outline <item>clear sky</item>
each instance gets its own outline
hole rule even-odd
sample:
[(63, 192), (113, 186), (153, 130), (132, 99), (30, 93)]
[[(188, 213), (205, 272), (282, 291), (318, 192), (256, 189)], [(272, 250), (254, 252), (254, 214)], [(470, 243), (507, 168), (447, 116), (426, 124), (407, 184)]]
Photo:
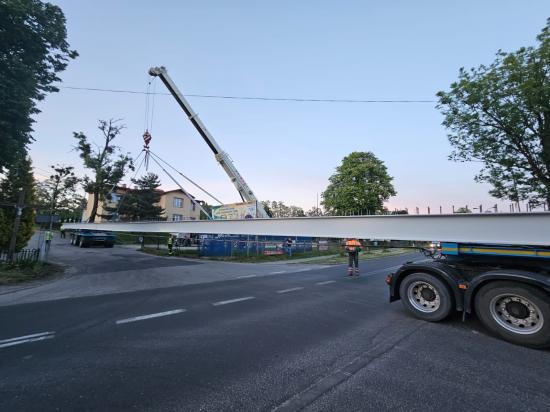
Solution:
[[(532, 44), (550, 14), (550, 2), (541, 0), (455, 1), (206, 1), (56, 1), (67, 17), (69, 42), (80, 54), (61, 75), (65, 86), (134, 90), (146, 90), (149, 66), (164, 65), (184, 94), (351, 99), (400, 99), (435, 100), (435, 92), (448, 89), (461, 66), (468, 67), (491, 62), (498, 48), (509, 51)], [(309, 209), (344, 156), (353, 151), (371, 151), (386, 163), (398, 194), (387, 203), (390, 208), (419, 207), (425, 212), (427, 206), (449, 212), (452, 205), (491, 206), (496, 202), (487, 193), (488, 187), (473, 181), (478, 165), (449, 162), (450, 150), (441, 116), (432, 103), (317, 103), (227, 100), (192, 97), (188, 100), (261, 200), (279, 200)], [(61, 163), (75, 165), (79, 175), (85, 173), (74, 147), (73, 131), (82, 131), (98, 142), (97, 119), (121, 118), (127, 127), (117, 142), (124, 150), (136, 154), (141, 150), (145, 119), (145, 95), (119, 94), (63, 89), (40, 104), (42, 112), (37, 118), (31, 154), (38, 174), (45, 174), (49, 164)], [(155, 100), (151, 149), (227, 203), (239, 200), (237, 192), (172, 97), (159, 95)], [(165, 188), (175, 188), (161, 170), (151, 165), (150, 170), (160, 174)], [(192, 193), (204, 198), (194, 187), (184, 185)], [(166, 92), (159, 80), (155, 90)], [(508, 209), (506, 201), (500, 207)]]

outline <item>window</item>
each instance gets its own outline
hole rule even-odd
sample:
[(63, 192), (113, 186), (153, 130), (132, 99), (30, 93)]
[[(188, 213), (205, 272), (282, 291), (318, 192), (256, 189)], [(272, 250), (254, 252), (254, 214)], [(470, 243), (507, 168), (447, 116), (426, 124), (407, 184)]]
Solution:
[(192, 203), (192, 211), (195, 211), (196, 209), (196, 205), (193, 201)]
[(173, 197), (173, 207), (176, 208), (183, 208), (184, 203), (184, 199), (183, 198), (179, 198), (175, 197), (174, 199)]
[(116, 203), (120, 202), (121, 196), (120, 194), (112, 193), (110, 195), (111, 202)]
[(172, 217), (172, 221), (179, 221), (183, 220), (183, 215), (179, 214), (173, 214)]

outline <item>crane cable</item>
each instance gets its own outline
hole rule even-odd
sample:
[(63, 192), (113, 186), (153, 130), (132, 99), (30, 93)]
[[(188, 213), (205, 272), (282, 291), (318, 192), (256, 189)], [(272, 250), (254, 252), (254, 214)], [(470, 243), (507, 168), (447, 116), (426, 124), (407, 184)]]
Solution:
[[(145, 168), (148, 172), (149, 168), (149, 159), (150, 155), (149, 148), (149, 144), (152, 138), (150, 131), (152, 132), (153, 128), (154, 110), (155, 105), (156, 85), (156, 77), (150, 76), (147, 82), (145, 103), (144, 126), (145, 130), (143, 135), (145, 156)], [(153, 90), (151, 91), (151, 85)]]
[(159, 160), (177, 173), (196, 187), (208, 196), (220, 204), (220, 205), (224, 203), (220, 201), (220, 200), (203, 188), (191, 179), (178, 170), (159, 156), (151, 151), (150, 150), (150, 155), (157, 158)]
[[(119, 212), (119, 211), (128, 191), (129, 190), (125, 191), (120, 200), (117, 207), (115, 214), (114, 214), (116, 218), (118, 218)], [(131, 179), (132, 182), (136, 177), (138, 173), (145, 161), (146, 157), (147, 156), (144, 156), (140, 163), (138, 167), (135, 171), (134, 175)], [(142, 151), (138, 157), (139, 158), (144, 151), (146, 150), (142, 150)]]
[(188, 196), (191, 201), (194, 205), (198, 205), (200, 209), (207, 217), (210, 221), (212, 219), (211, 215), (203, 208), (201, 204), (196, 201), (193, 196), (188, 193), (171, 174), (158, 162), (154, 156), (151, 156), (151, 158), (170, 178), (182, 191), (186, 196)]
[[(116, 187), (117, 185), (117, 183), (115, 183), (111, 188), (107, 194), (107, 196), (110, 196)], [(142, 150), (139, 154), (137, 158), (134, 161), (135, 164), (144, 152), (144, 150)]]

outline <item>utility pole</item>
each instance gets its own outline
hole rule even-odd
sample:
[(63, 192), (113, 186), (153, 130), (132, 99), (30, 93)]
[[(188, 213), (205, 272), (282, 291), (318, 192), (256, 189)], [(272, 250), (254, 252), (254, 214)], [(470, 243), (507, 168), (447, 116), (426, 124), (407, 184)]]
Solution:
[(15, 253), (17, 237), (18, 232), (22, 213), (24, 205), (25, 195), (25, 191), (21, 190), (19, 193), (18, 200), (16, 207), (16, 214), (13, 227), (8, 253), (8, 262), (13, 263), (13, 257)]

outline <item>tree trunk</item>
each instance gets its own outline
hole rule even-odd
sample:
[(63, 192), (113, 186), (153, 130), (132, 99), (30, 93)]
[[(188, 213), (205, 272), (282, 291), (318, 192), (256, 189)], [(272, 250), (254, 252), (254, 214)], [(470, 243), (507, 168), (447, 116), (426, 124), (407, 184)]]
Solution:
[(93, 205), (88, 221), (88, 223), (94, 223), (97, 212), (98, 206), (99, 197), (99, 193), (95, 193), (94, 191), (93, 195), (94, 195)]

